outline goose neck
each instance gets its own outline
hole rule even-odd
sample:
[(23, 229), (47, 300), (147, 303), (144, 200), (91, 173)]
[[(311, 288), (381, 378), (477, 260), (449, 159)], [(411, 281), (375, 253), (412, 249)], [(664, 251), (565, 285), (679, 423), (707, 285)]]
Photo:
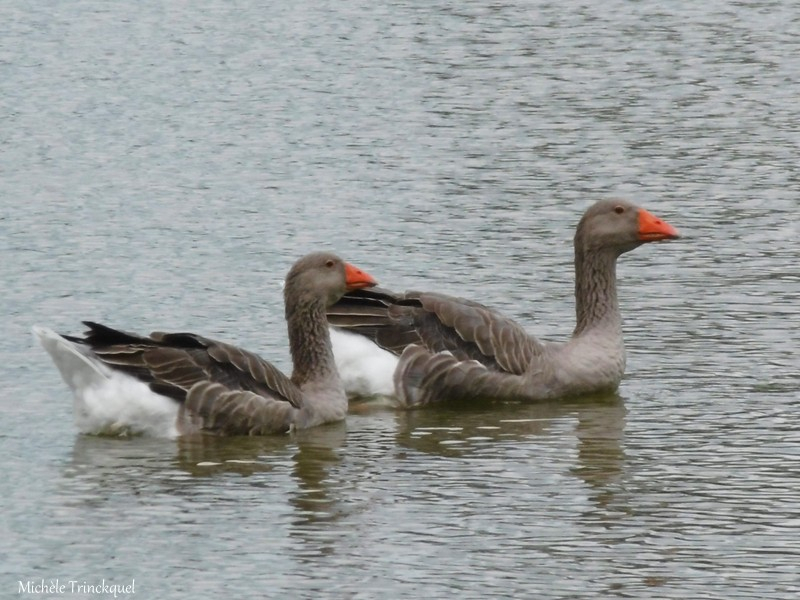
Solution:
[(310, 382), (327, 380), (333, 377), (338, 379), (325, 310), (322, 302), (311, 302), (305, 303), (300, 301), (291, 303), (287, 302), (286, 315), (290, 349), (293, 365), (292, 380), (299, 386)]
[(616, 284), (616, 268), (617, 254), (609, 251), (597, 250), (581, 250), (576, 246), (575, 262), (576, 278), (575, 288), (576, 308), (576, 326), (573, 336), (578, 336), (588, 330), (600, 326), (621, 329), (621, 319), (618, 302)]

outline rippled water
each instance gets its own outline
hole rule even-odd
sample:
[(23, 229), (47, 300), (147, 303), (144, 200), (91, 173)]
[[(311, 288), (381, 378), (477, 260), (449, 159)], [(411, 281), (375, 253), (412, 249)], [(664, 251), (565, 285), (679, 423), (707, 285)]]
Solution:
[[(136, 598), (210, 597), (235, 590), (242, 596), (340, 597), (793, 598), (800, 592), (800, 437), (796, 417), (800, 399), (800, 250), (798, 246), (800, 15), (791, 2), (541, 2), (259, 3), (210, 1), (191, 3), (22, 3), (0, 9), (6, 29), (0, 47), (0, 208), (5, 335), (0, 340), (4, 419), (0, 590), (17, 594), (19, 580), (136, 581)], [(607, 194), (632, 198), (678, 227), (684, 240), (641, 248), (620, 261), (621, 295), (629, 356), (627, 376), (617, 395), (568, 402), (398, 413), (356, 405), (346, 423), (278, 438), (181, 441), (99, 439), (76, 435), (67, 387), (29, 333), (35, 323), (74, 333), (86, 317), (133, 330), (189, 329), (241, 344), (288, 368), (279, 281), (294, 258), (312, 249), (331, 248), (392, 287), (436, 289), (483, 300), (551, 339), (569, 335), (572, 319), (571, 231), (586, 205)]]

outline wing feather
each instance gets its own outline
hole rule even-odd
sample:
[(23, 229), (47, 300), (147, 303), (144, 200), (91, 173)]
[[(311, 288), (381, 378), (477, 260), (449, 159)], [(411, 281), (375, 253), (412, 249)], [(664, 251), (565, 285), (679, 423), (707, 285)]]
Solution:
[(447, 352), (432, 353), (422, 346), (411, 345), (404, 351), (394, 376), (399, 401), (404, 407), (412, 408), (445, 401), (486, 399), (498, 396), (498, 390), (502, 390), (502, 398), (525, 398), (526, 382), (523, 376), (489, 369), (484, 365), (474, 360), (461, 360)]
[(481, 304), (464, 299), (436, 293), (412, 292), (397, 295), (382, 289), (350, 292), (328, 311), (330, 325), (366, 336), (385, 349), (400, 356), (409, 345), (419, 345), (434, 353), (448, 351), (458, 360), (475, 360), (492, 370), (514, 374), (524, 374), (535, 358), (544, 352), (543, 344), (531, 336), (516, 322)]
[(156, 391), (183, 401), (198, 383), (214, 383), (231, 392), (249, 392), (269, 400), (283, 402), (295, 410), (302, 406), (302, 393), (289, 379), (274, 366), (257, 355), (228, 344), (190, 333), (172, 333), (154, 332), (148, 337), (121, 332), (99, 324), (87, 322), (89, 329), (84, 338), (74, 340), (88, 345), (99, 358), (109, 366), (126, 372), (149, 384)]
[(295, 411), (288, 402), (262, 396), (248, 391), (230, 390), (218, 383), (204, 381), (196, 384), (189, 390), (185, 403), (186, 409), (202, 418), (202, 429), (216, 433), (230, 435), (262, 435), (274, 433), (283, 433), (289, 430), (293, 421)]
[[(426, 293), (420, 295), (422, 307), (435, 315), (443, 326), (451, 328), (464, 343), (475, 345), (485, 360), (473, 354), (467, 357), (455, 357), (474, 359), (490, 367), (513, 374), (521, 374), (526, 371), (535, 357), (543, 354), (543, 345), (530, 335), (516, 322), (487, 307), (477, 303), (441, 294)], [(441, 349), (426, 343), (427, 348), (435, 352)]]

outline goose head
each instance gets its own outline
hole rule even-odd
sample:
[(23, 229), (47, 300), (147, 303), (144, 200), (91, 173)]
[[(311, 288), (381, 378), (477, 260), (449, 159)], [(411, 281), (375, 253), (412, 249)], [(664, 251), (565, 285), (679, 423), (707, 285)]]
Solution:
[(598, 201), (586, 211), (577, 228), (575, 236), (575, 249), (579, 252), (592, 252), (609, 251), (618, 256), (648, 242), (676, 239), (680, 236), (675, 228), (646, 210), (628, 201), (616, 199)]
[(343, 260), (333, 253), (317, 252), (305, 256), (293, 264), (285, 280), (284, 295), (287, 308), (291, 305), (303, 305), (314, 304), (315, 300), (320, 301), (327, 307), (338, 301), (346, 292), (376, 286), (377, 282), (371, 275)]

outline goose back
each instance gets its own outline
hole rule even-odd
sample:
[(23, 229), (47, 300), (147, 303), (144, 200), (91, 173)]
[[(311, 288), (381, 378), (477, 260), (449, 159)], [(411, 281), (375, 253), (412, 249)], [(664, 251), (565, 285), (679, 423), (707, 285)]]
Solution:
[(399, 356), (412, 343), (433, 352), (450, 352), (457, 360), (474, 360), (495, 371), (520, 374), (526, 371), (534, 358), (543, 354), (543, 344), (530, 336), (519, 324), (482, 304), (444, 294), (411, 291), (403, 294), (396, 294), (384, 289), (358, 291), (345, 294), (341, 300), (328, 309), (327, 316), (331, 325), (369, 338), (383, 348)]

